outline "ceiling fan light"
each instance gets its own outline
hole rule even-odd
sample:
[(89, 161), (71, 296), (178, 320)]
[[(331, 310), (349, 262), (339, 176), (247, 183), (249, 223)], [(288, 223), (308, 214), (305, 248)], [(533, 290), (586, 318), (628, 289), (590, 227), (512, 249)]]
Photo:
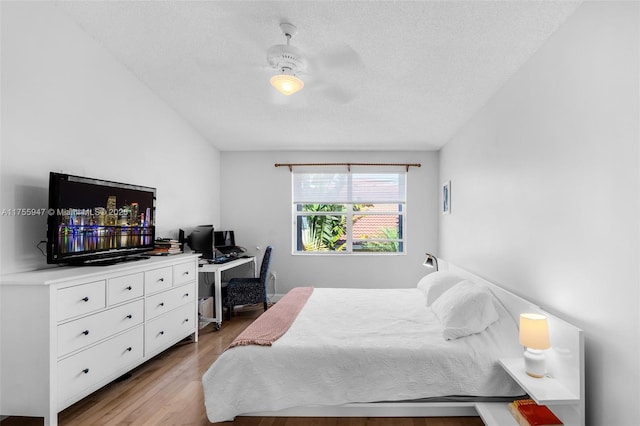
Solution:
[(295, 76), (286, 74), (280, 74), (273, 76), (270, 80), (271, 85), (277, 89), (281, 93), (288, 96), (293, 94), (301, 90), (304, 86), (304, 82)]

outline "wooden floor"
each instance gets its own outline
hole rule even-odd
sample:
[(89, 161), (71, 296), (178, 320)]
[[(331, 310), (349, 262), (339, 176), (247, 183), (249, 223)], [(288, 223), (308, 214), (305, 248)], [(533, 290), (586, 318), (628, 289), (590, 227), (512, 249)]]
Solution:
[[(206, 416), (201, 379), (202, 375), (235, 337), (261, 313), (262, 309), (248, 309), (237, 313), (231, 321), (224, 322), (222, 329), (216, 333), (210, 325), (200, 330), (199, 343), (187, 342), (180, 343), (133, 370), (130, 379), (115, 381), (59, 413), (59, 424), (65, 426), (110, 425), (211, 425)], [(218, 423), (225, 426), (293, 426), (297, 425), (330, 426), (483, 426), (479, 417), (432, 418), (284, 418), (262, 417), (239, 417), (233, 422)], [(0, 426), (28, 426), (43, 425), (43, 418), (9, 417), (0, 422)]]

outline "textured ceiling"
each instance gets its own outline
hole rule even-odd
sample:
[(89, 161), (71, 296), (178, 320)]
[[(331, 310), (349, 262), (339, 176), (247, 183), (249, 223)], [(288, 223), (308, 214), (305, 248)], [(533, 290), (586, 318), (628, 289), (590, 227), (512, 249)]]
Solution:
[[(485, 104), (501, 85), (527, 60), (579, 5), (579, 1), (511, 1), (117, 1), (58, 2), (58, 6), (197, 130), (221, 150), (421, 150), (438, 149)], [(268, 84), (275, 71), (269, 69), (265, 53), (271, 45), (286, 43), (278, 24), (289, 21), (299, 29), (290, 42), (308, 55), (312, 65), (304, 75), (305, 89), (287, 98)]]

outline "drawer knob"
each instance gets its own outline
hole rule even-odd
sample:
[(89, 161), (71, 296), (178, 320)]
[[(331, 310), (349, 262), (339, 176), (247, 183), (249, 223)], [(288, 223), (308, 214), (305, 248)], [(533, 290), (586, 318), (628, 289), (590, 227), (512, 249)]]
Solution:
[(87, 368), (86, 368), (81, 371), (85, 374), (88, 374), (89, 373), (89, 369)]
[(89, 330), (85, 330), (81, 333), (86, 336), (87, 335), (89, 334)]
[(184, 274), (185, 275), (189, 275), (189, 271), (185, 271)]
[(164, 306), (164, 302), (162, 302), (158, 304), (160, 305), (158, 306), (162, 306), (160, 307)]
[(189, 319), (187, 318), (183, 321), (185, 322), (189, 322)]
[(132, 290), (132, 286), (128, 286), (127, 285), (126, 290), (130, 290), (128, 291)]
[(81, 299), (82, 300), (85, 302), (88, 302), (89, 301), (89, 297), (86, 296)]
[(184, 297), (188, 297), (189, 295), (189, 293), (185, 293), (184, 296)]
[(126, 318), (131, 319), (132, 317), (131, 313), (130, 315), (129, 313), (126, 317)]
[(159, 278), (159, 280), (157, 281), (163, 282), (164, 280), (164, 278)]
[(129, 347), (125, 350), (128, 351), (130, 351), (128, 352), (132, 351), (132, 347)]
[(160, 331), (159, 334), (159, 335), (163, 335), (164, 333), (164, 331)]

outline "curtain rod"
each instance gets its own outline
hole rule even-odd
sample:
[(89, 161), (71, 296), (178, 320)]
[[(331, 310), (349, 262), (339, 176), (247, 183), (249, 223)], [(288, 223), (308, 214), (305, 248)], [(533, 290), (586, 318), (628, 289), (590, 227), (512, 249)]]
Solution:
[(348, 163), (275, 163), (275, 167), (288, 167), (290, 172), (292, 171), (294, 166), (347, 166), (348, 171), (350, 171), (352, 166), (405, 166), (407, 173), (410, 167), (421, 167), (421, 163), (366, 163), (350, 162)]

